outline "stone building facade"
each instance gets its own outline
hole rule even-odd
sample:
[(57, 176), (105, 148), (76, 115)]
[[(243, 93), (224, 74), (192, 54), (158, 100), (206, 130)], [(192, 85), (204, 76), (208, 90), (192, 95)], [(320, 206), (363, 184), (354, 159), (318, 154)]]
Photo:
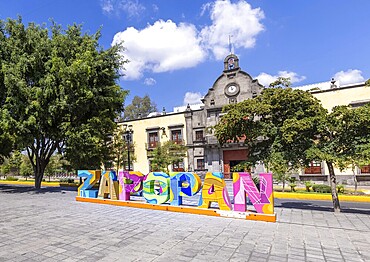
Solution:
[(247, 149), (243, 143), (238, 143), (228, 144), (227, 147), (221, 147), (212, 132), (212, 127), (217, 124), (222, 113), (222, 109), (225, 105), (235, 103), (255, 97), (260, 94), (263, 88), (260, 84), (247, 73), (240, 69), (238, 56), (231, 54), (224, 59), (224, 69), (221, 75), (217, 79), (204, 97), (202, 101), (204, 105), (200, 110), (193, 111), (189, 108), (185, 113), (187, 135), (187, 139), (189, 171), (204, 171), (211, 170), (215, 172), (224, 172), (226, 177), (229, 175), (231, 166), (235, 165), (247, 158)]

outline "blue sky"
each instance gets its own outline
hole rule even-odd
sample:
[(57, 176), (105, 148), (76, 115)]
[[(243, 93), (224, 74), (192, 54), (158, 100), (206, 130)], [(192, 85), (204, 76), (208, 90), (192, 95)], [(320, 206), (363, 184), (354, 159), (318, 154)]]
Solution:
[(234, 47), (234, 52), (239, 56), (241, 68), (266, 86), (278, 76), (290, 76), (294, 86), (327, 81), (333, 76), (342, 84), (361, 82), (370, 78), (370, 0), (315, 0), (297, 1), (251, 0), (247, 1), (159, 0), (22, 0), (14, 1), (0, 0), (0, 19), (15, 18), (20, 14), (24, 22), (49, 23), (49, 17), (65, 27), (74, 23), (82, 24), (85, 31), (93, 33), (102, 27), (101, 45), (106, 48), (117, 42), (124, 41), (125, 51), (123, 55), (131, 61), (124, 70), (125, 76), (121, 78), (119, 83), (122, 88), (131, 91), (125, 103), (128, 104), (135, 95), (143, 96), (147, 93), (157, 105), (159, 111), (164, 107), (171, 112), (173, 107), (196, 102), (206, 93), (223, 70), (223, 59), (228, 53), (228, 36), (232, 35), (231, 39)]

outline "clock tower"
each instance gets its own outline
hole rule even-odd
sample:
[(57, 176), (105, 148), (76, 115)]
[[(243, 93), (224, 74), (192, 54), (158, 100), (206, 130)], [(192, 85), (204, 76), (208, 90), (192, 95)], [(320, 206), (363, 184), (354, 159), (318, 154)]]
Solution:
[[(201, 110), (188, 112), (186, 116), (187, 135), (189, 163), (193, 166), (195, 171), (201, 171), (224, 172), (226, 177), (230, 177), (231, 168), (242, 161), (247, 159), (247, 148), (242, 141), (221, 146), (212, 131), (212, 127), (217, 124), (224, 113), (221, 109), (226, 105), (236, 103), (256, 97), (262, 91), (263, 87), (257, 80), (252, 78), (249, 74), (240, 69), (238, 56), (231, 53), (224, 58), (223, 65), (223, 69), (221, 74), (216, 80), (203, 99), (204, 106)], [(204, 139), (200, 141), (196, 136), (203, 133)], [(197, 165), (197, 163), (204, 163), (204, 165)]]

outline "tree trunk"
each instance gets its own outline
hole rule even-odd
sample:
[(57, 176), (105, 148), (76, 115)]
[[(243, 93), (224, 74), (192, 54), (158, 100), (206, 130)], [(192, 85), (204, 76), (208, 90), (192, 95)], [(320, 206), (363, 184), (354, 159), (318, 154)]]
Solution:
[(285, 192), (285, 180), (283, 180), (282, 183), (283, 183), (283, 187), (282, 192)]
[(326, 162), (329, 170), (330, 183), (331, 189), (332, 199), (334, 210), (334, 212), (340, 212), (340, 207), (338, 195), (336, 188), (336, 177), (334, 171), (333, 163), (329, 161)]
[(44, 173), (46, 166), (45, 161), (43, 161), (40, 159), (36, 159), (36, 164), (34, 168), (35, 180), (35, 187), (38, 191), (41, 187), (42, 179), (43, 179)]
[(357, 191), (358, 183), (356, 175), (355, 168), (353, 165), (352, 168), (353, 176), (354, 180), (355, 190), (355, 194), (357, 194)]

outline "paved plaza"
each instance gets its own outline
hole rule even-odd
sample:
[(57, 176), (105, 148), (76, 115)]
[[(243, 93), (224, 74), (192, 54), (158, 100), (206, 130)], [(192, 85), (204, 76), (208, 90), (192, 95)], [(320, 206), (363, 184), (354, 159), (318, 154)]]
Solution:
[(335, 214), (329, 211), (283, 207), (275, 208), (278, 219), (277, 223), (261, 222), (178, 213), (77, 202), (75, 200), (76, 192), (47, 187), (38, 192), (29, 187), (21, 187), (0, 185), (0, 261), (206, 261), (210, 262), (215, 261), (370, 261), (370, 215), (364, 212)]

